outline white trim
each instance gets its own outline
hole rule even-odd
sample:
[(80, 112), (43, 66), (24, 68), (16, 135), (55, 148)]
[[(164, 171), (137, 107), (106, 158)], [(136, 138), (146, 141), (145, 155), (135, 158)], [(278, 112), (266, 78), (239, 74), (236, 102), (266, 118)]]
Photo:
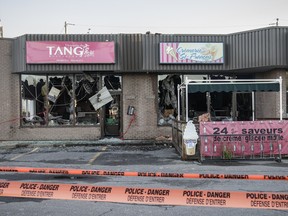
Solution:
[(253, 90), (252, 95), (252, 121), (255, 121), (255, 93)]
[(177, 106), (177, 113), (178, 111), (177, 115), (178, 113), (177, 118), (179, 122), (180, 120), (180, 98), (179, 100), (180, 96), (180, 87), (181, 89), (180, 84), (178, 84), (177, 87), (177, 97), (178, 95), (177, 99), (178, 97)]
[(279, 93), (280, 97), (280, 103), (279, 101), (280, 105), (280, 110), (279, 108), (280, 116), (280, 120), (283, 120), (283, 109), (282, 94), (282, 77), (280, 76), (278, 80), (279, 82), (279, 86), (280, 84), (279, 89), (280, 95)]
[[(209, 79), (205, 80), (191, 80), (187, 78), (189, 77), (185, 77), (185, 81), (178, 86), (178, 91), (179, 91), (183, 88), (187, 89), (185, 95), (186, 113), (185, 119), (187, 123), (188, 121), (188, 85), (192, 85), (195, 84), (199, 85), (220, 84), (248, 84), (264, 84), (279, 83), (279, 100), (280, 105), (279, 112), (280, 120), (284, 119), (283, 118), (283, 112), (282, 85), (282, 78), (280, 75), (279, 79), (232, 79), (226, 80), (228, 79), (217, 79), (213, 80)], [(253, 91), (252, 93), (252, 116), (253, 122), (255, 119), (255, 96)], [(180, 98), (179, 95), (180, 95), (178, 92), (178, 105), (179, 103)], [(180, 107), (178, 107), (178, 110), (180, 110)], [(178, 115), (179, 117), (179, 112)]]

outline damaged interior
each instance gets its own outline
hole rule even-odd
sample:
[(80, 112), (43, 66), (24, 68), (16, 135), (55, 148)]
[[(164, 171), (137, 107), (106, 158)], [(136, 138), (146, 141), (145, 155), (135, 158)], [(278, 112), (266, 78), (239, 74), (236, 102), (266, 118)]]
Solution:
[[(50, 76), (36, 75), (21, 75), (22, 85), (21, 84), (22, 95), (22, 125), (25, 126), (41, 126), (45, 125), (49, 126), (74, 125), (96, 125), (100, 124), (101, 109), (95, 109), (90, 100), (94, 96), (104, 87), (106, 87), (107, 96), (110, 95), (109, 91), (121, 91), (121, 78), (111, 75), (103, 76), (103, 82), (98, 74), (94, 74), (82, 73), (83, 74)], [(120, 116), (114, 113), (119, 110), (119, 100), (115, 99), (111, 96), (114, 100), (104, 103), (106, 98), (102, 98), (105, 94), (102, 95), (97, 102), (103, 107), (105, 114), (105, 122), (110, 117), (109, 110), (113, 108), (113, 120)]]
[[(211, 121), (243, 121), (252, 119), (252, 92), (236, 92), (214, 91), (212, 92), (200, 90), (192, 93), (187, 93), (189, 104), (181, 104), (179, 116), (184, 116), (182, 107), (187, 107), (188, 111), (188, 118), (196, 123), (199, 121), (199, 116), (201, 116), (208, 113)], [(158, 102), (159, 106), (158, 121), (158, 125), (168, 125), (172, 124), (172, 120), (178, 117), (177, 108), (178, 104), (177, 103), (178, 98), (177, 91), (177, 85), (183, 83), (186, 77), (190, 79), (196, 79), (203, 83), (207, 80), (217, 80), (221, 79), (228, 80), (234, 78), (234, 77), (222, 75), (187, 75), (183, 76), (175, 75), (162, 75), (158, 77), (158, 96), (159, 94)], [(250, 79), (254, 77), (244, 77), (242, 76), (237, 79)], [(180, 103), (184, 103), (186, 102), (181, 100), (184, 96), (180, 94)]]

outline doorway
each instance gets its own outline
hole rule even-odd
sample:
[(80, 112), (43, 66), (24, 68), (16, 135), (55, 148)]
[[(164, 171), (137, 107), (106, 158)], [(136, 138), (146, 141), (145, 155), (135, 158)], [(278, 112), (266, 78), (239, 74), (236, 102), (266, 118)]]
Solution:
[(120, 111), (121, 105), (121, 95), (119, 94), (112, 93), (110, 92), (113, 99), (113, 100), (104, 106), (103, 113), (104, 111), (103, 119), (104, 127), (103, 129), (104, 133), (104, 137), (118, 137), (120, 136), (121, 122), (121, 109)]
[(102, 76), (102, 83), (103, 87), (106, 87), (110, 94), (112, 98), (112, 100), (108, 103), (103, 106), (101, 116), (102, 116), (101, 123), (101, 136), (102, 138), (107, 137), (120, 137), (122, 128), (122, 94), (122, 77), (119, 75), (110, 74), (106, 74)]

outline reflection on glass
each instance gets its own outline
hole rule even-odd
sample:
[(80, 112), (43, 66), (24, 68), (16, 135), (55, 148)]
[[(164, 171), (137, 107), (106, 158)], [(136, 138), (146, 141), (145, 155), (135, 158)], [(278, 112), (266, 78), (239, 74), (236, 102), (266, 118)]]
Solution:
[(45, 113), (43, 112), (44, 108), (44, 96), (42, 91), (42, 87), (45, 86), (46, 80), (46, 76), (26, 75), (22, 75), (21, 79), (22, 83), (21, 87), (22, 97), (22, 124), (25, 125), (45, 125)]

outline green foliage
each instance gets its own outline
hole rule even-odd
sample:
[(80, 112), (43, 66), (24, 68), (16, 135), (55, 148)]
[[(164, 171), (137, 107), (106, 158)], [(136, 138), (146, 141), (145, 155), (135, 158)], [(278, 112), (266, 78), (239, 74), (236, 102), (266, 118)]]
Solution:
[(223, 159), (231, 160), (233, 156), (233, 152), (231, 150), (227, 149), (225, 150), (223, 150)]

